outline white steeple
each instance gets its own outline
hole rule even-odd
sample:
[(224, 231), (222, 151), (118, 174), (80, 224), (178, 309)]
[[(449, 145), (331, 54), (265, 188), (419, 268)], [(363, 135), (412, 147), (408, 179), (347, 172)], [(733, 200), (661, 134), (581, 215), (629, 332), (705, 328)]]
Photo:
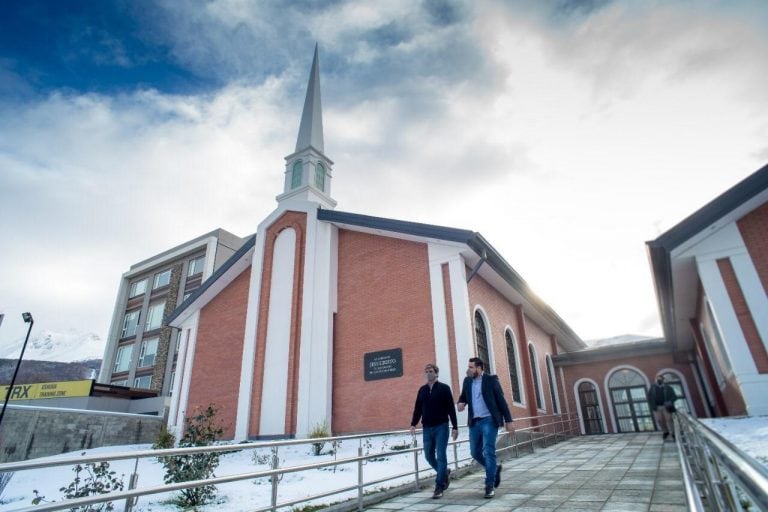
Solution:
[(337, 205), (330, 195), (330, 189), (333, 163), (324, 153), (324, 144), (322, 120), (318, 48), (316, 44), (296, 145), (295, 152), (285, 158), (286, 162), (286, 169), (283, 193), (276, 197), (279, 203), (288, 200), (298, 199), (320, 203), (324, 207), (331, 209)]

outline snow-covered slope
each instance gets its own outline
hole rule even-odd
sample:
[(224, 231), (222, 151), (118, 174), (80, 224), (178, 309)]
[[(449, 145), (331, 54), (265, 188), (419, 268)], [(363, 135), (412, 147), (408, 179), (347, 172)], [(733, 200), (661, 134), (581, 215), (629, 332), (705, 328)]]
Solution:
[[(56, 332), (44, 330), (30, 337), (24, 356), (24, 360), (32, 360), (70, 362), (102, 358), (105, 344), (104, 340), (94, 333), (84, 333), (71, 329), (65, 332)], [(19, 357), (24, 338), (20, 338), (11, 343), (0, 345), (0, 358), (14, 359)]]

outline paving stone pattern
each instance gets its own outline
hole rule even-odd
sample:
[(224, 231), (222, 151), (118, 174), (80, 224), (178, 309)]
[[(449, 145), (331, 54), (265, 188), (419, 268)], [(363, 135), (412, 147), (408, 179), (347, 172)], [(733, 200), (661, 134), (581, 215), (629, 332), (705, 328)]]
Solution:
[(494, 498), (486, 500), (483, 496), (483, 472), (476, 464), (472, 472), (452, 481), (442, 499), (433, 500), (431, 488), (398, 497), (367, 507), (368, 512), (389, 511), (442, 511), (447, 512), (496, 511), (538, 512), (551, 511), (672, 512), (688, 510), (682, 485), (682, 472), (675, 443), (671, 440), (663, 441), (660, 433), (649, 433), (582, 436), (542, 449), (537, 448), (535, 453), (504, 461), (501, 484)]

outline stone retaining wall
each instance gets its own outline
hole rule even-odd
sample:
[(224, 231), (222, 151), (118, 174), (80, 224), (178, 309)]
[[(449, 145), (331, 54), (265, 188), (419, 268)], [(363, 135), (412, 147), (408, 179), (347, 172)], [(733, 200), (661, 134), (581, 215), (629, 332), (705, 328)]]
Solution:
[(68, 409), (59, 409), (19, 406), (8, 406), (0, 428), (0, 462), (13, 462), (74, 451), (104, 446), (153, 443), (165, 421), (162, 417), (130, 414)]

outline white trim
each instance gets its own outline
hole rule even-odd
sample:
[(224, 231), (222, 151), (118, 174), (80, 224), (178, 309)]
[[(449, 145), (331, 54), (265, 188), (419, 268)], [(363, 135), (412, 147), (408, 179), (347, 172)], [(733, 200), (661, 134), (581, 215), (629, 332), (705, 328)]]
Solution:
[(713, 327), (719, 330), (730, 368), (726, 375), (733, 372), (738, 380), (740, 374), (757, 374), (757, 369), (748, 347), (722, 277), (716, 259), (705, 259), (697, 257), (696, 261), (699, 275), (705, 294), (711, 305), (711, 309), (713, 316)]
[(181, 368), (177, 367), (175, 379), (168, 419), (168, 430), (174, 434), (177, 440), (181, 439), (187, 411), (196, 344), (196, 340), (198, 329), (199, 313), (195, 312), (181, 327), (183, 333), (177, 361), (181, 364)]
[(573, 389), (580, 426), (581, 435), (586, 435), (586, 430), (582, 412), (582, 405), (580, 401), (580, 396), (578, 388), (581, 383), (586, 382), (591, 383), (594, 387), (598, 401), (598, 405), (601, 411), (600, 419), (602, 427), (603, 433), (608, 433), (606, 421), (605, 407), (604, 407), (599, 384), (594, 380), (590, 378), (582, 378), (574, 382)]
[[(561, 367), (557, 369), (559, 369), (560, 375), (560, 384), (562, 388), (563, 395), (565, 398), (565, 404), (566, 414), (570, 415), (570, 401), (568, 398), (568, 394), (566, 384), (566, 380), (564, 370), (565, 369)], [(562, 415), (562, 410), (561, 413)]]
[(540, 368), (538, 364), (538, 352), (533, 342), (529, 338), (527, 345), (530, 357), (531, 347), (533, 350), (532, 369), (534, 369), (536, 373), (535, 377), (536, 377), (534, 384), (538, 383), (538, 395), (541, 399), (543, 408), (539, 406), (538, 401), (536, 401), (536, 393), (533, 399), (536, 404), (538, 411), (545, 412), (547, 411), (546, 406), (546, 401), (544, 397)]
[(235, 440), (248, 440), (250, 425), (254, 374), (255, 370), (255, 360), (259, 314), (262, 271), (264, 259), (266, 226), (262, 223), (259, 227), (255, 241), (251, 263), (251, 271), (247, 303), (240, 377), (235, 428)]
[(330, 430), (332, 426), (332, 373), (333, 351), (333, 313), (336, 309), (336, 291), (338, 260), (338, 230), (333, 224), (317, 221), (316, 205), (307, 212), (307, 221), (302, 292), (302, 311), (298, 368), (298, 382), (296, 416), (296, 437), (306, 437), (313, 428), (324, 423)]
[[(456, 257), (456, 248), (427, 243), (428, 253), (430, 284), (430, 289), (434, 335), (435, 362), (441, 370), (441, 381), (449, 385), (453, 383), (451, 366), (445, 296), (445, 290), (443, 284), (442, 264), (447, 263), (446, 258)], [(459, 387), (463, 381), (459, 380)], [(457, 360), (457, 369), (460, 368)]]
[[(156, 257), (152, 258), (145, 263), (139, 266), (133, 267), (122, 275), (124, 279), (130, 279), (151, 269), (158, 268), (189, 253), (200, 248), (208, 246), (211, 244), (215, 247), (219, 240), (214, 236), (209, 236), (193, 243), (182, 245), (172, 252), (162, 255), (162, 257)], [(148, 283), (148, 290), (151, 290), (151, 283)], [(206, 250), (206, 256), (210, 255), (207, 248)]]
[(750, 255), (746, 251), (745, 253), (733, 255), (731, 259), (732, 266), (738, 282), (748, 307), (751, 317), (754, 322), (764, 347), (768, 352), (768, 298)]
[[(505, 341), (505, 350), (507, 353), (507, 364), (509, 364), (509, 359), (508, 352), (506, 349), (506, 333), (508, 332), (512, 335), (513, 348), (515, 360), (515, 366), (520, 394), (520, 402), (514, 401), (513, 397), (510, 397), (513, 404), (523, 407), (526, 405), (526, 399), (522, 368), (521, 367), (521, 360), (519, 352), (518, 341), (513, 328), (508, 324), (504, 327)], [(512, 379), (510, 374), (510, 385)]]
[(551, 374), (551, 381), (548, 382), (553, 391), (555, 403), (553, 404), (552, 411), (553, 414), (562, 414), (562, 408), (560, 399), (559, 395), (559, 391), (557, 387), (557, 375), (550, 354), (546, 352), (545, 357), (545, 364), (548, 368), (548, 378)]
[(276, 237), (273, 249), (272, 268), (267, 323), (266, 344), (264, 356), (262, 397), (261, 402), (259, 435), (281, 435), (285, 434), (288, 389), (287, 370), (289, 364), (291, 323), (295, 273), (294, 269), (297, 241), (297, 234), (294, 228), (286, 228)]
[[(463, 257), (458, 256), (449, 260), (449, 275), (451, 290), (451, 295), (454, 323), (454, 333), (459, 373), (461, 377), (461, 368), (465, 368), (470, 358), (474, 356), (472, 323), (469, 316), (470, 307), (468, 289), (466, 278), (466, 267)], [(457, 412), (459, 422), (465, 422), (467, 418), (468, 408), (461, 412)], [(459, 378), (460, 386), (464, 379)]]
[(493, 351), (493, 340), (492, 329), (489, 316), (485, 310), (480, 304), (476, 304), (473, 309), (471, 323), (473, 328), (472, 332), (473, 336), (474, 353), (479, 357), (477, 346), (477, 340), (475, 336), (476, 332), (475, 319), (476, 314), (479, 310), (485, 324), (486, 338), (488, 353), (488, 357), (489, 361), (483, 361), (486, 365), (485, 372), (492, 374), (496, 374), (495, 361), (495, 357)]
[(604, 391), (606, 395), (606, 401), (608, 402), (611, 422), (613, 433), (618, 433), (618, 430), (616, 420), (614, 413), (614, 406), (611, 393), (610, 392), (609, 381), (612, 374), (623, 369), (630, 369), (640, 374), (645, 382), (645, 389), (648, 390), (650, 386), (650, 382), (646, 374), (638, 368), (632, 365), (622, 364), (613, 367), (606, 372), (604, 379)]

